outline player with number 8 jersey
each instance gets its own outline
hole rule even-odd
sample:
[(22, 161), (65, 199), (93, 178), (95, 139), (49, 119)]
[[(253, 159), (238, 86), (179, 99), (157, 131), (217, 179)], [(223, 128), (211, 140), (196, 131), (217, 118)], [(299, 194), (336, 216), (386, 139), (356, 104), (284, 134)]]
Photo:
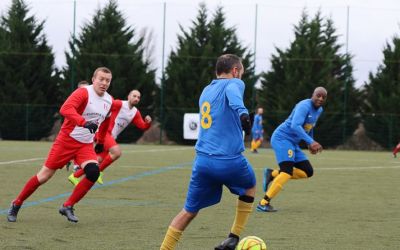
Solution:
[(198, 140), (195, 147), (196, 157), (193, 165), (191, 178), (184, 208), (172, 221), (160, 249), (175, 249), (176, 244), (185, 228), (201, 209), (214, 205), (220, 202), (224, 185), (229, 188), (232, 193), (238, 195), (236, 210), (236, 216), (228, 237), (214, 249), (234, 249), (238, 243), (241, 232), (246, 224), (253, 206), (255, 191), (255, 174), (250, 164), (242, 154), (245, 148), (242, 138), (242, 130), (249, 134), (251, 127), (248, 111), (244, 105), (243, 100), (245, 85), (241, 78), (244, 71), (240, 58), (234, 55), (228, 54), (219, 57), (216, 66), (217, 78), (204, 88), (199, 100), (200, 116), (200, 131)]

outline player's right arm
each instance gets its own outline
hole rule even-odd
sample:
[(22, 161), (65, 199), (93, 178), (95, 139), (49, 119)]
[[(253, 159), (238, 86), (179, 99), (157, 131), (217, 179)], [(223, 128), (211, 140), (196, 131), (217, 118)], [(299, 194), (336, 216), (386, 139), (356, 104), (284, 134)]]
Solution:
[(84, 126), (86, 122), (86, 120), (82, 117), (80, 113), (82, 113), (87, 104), (88, 100), (88, 92), (86, 88), (79, 88), (76, 90), (69, 96), (60, 109), (60, 114), (64, 117), (69, 120), (75, 125), (80, 126)]

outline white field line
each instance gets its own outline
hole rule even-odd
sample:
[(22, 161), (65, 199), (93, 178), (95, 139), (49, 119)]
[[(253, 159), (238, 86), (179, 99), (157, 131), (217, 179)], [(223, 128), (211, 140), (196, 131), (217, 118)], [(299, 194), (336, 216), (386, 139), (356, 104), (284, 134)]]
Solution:
[(373, 166), (369, 167), (341, 167), (323, 168), (318, 168), (314, 170), (318, 171), (323, 170), (321, 171), (330, 170), (368, 170), (385, 169), (400, 169), (400, 166)]
[[(367, 170), (386, 169), (400, 169), (400, 166), (373, 166), (369, 167), (339, 167), (319, 168), (314, 168), (316, 172), (317, 171), (334, 171), (341, 170), (339, 171), (345, 170), (349, 171), (362, 170)], [(157, 168), (154, 166), (143, 166), (125, 165), (121, 165), (123, 166), (118, 166), (118, 168), (127, 168), (144, 169), (148, 169)], [(260, 171), (264, 169), (265, 168), (259, 167), (253, 167), (254, 170)], [(179, 170), (185, 170), (190, 169), (192, 168), (182, 168)]]
[[(322, 168), (314, 167), (314, 170), (317, 171), (334, 171), (338, 170), (343, 171), (351, 171), (364, 170), (368, 170), (387, 169), (400, 169), (400, 166), (371, 166), (369, 167), (328, 167)], [(258, 170), (262, 170), (265, 168), (254, 168), (253, 166), (253, 169)]]
[(8, 161), (0, 162), (0, 165), (4, 165), (18, 163), (27, 162), (36, 161), (43, 160), (46, 158), (29, 158), (31, 159), (26, 159), (18, 160)]
[(170, 149), (165, 148), (163, 149), (159, 149), (141, 150), (123, 150), (122, 148), (122, 153), (146, 153), (161, 152), (178, 151), (189, 150), (193, 150), (194, 152), (194, 147), (182, 147), (178, 148)]
[[(141, 150), (123, 150), (123, 153), (144, 153), (161, 152), (176, 151), (189, 150), (194, 150), (194, 148), (190, 147), (181, 147), (183, 148), (167, 149), (159, 149)], [(18, 163), (29, 162), (43, 160), (47, 158), (33, 158), (17, 160), (10, 161), (6, 161), (0, 162), (0, 165), (4, 165)]]

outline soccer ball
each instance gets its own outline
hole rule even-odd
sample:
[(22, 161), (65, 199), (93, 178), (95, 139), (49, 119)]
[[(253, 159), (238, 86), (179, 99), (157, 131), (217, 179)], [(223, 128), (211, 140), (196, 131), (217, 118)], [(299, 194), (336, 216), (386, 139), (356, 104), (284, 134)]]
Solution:
[(254, 236), (247, 236), (240, 241), (236, 248), (236, 250), (267, 250), (267, 247), (265, 243), (261, 238)]

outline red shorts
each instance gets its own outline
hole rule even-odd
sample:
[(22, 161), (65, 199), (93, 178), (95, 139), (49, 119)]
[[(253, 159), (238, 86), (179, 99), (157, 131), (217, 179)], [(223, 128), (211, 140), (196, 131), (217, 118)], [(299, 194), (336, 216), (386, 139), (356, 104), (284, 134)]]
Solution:
[[(97, 155), (100, 156), (103, 160), (106, 157), (109, 152), (109, 149), (115, 146), (116, 145), (118, 145), (116, 141), (112, 136), (111, 133), (107, 133), (104, 140), (104, 151)], [(97, 138), (97, 133), (95, 139), (96, 140)]]
[(93, 160), (97, 162), (97, 157), (94, 150), (92, 143), (81, 143), (70, 137), (60, 134), (57, 137), (50, 150), (46, 161), (44, 165), (51, 169), (60, 169), (64, 167), (70, 160), (74, 160), (79, 166), (84, 162), (89, 160)]

